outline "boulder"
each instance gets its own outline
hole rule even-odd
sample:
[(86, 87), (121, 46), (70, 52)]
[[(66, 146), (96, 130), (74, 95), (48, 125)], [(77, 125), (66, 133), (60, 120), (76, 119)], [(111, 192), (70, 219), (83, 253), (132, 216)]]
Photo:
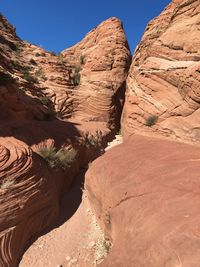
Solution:
[(180, 266), (187, 267), (189, 266), (198, 267), (200, 260), (200, 239), (199, 216), (200, 197), (199, 193), (200, 181), (199, 173), (200, 171), (200, 150), (194, 146), (186, 144), (164, 140), (157, 138), (133, 135), (127, 139), (124, 143), (109, 150), (102, 156), (93, 162), (86, 175), (86, 186), (92, 206), (103, 230), (106, 236), (114, 244), (110, 247), (109, 256), (98, 266), (107, 267), (112, 266), (119, 267), (123, 266), (130, 267), (134, 266), (143, 267), (156, 267), (165, 266), (169, 267)]

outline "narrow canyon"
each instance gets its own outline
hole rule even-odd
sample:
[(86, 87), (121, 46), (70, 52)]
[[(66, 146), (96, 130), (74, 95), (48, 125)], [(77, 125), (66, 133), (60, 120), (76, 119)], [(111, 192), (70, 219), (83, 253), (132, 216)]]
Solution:
[(200, 257), (199, 191), (200, 183), (200, 6), (200, 0), (173, 0), (158, 17), (149, 22), (141, 40), (132, 57), (122, 22), (117, 18), (111, 17), (93, 29), (77, 44), (57, 54), (22, 40), (17, 35), (15, 29), (1, 13), (0, 18), (0, 212), (0, 267), (94, 267), (199, 267)]

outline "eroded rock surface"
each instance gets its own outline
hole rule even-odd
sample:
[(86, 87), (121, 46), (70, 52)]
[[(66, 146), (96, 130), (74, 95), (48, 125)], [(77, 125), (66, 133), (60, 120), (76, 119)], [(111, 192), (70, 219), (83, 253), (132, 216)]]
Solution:
[[(179, 0), (173, 2), (156, 18), (149, 23), (146, 29), (143, 37), (135, 52), (127, 81), (127, 89), (125, 106), (122, 119), (123, 131), (125, 135), (142, 131), (148, 134), (153, 132), (190, 142), (199, 142), (200, 138), (200, 45), (200, 4), (199, 0)], [(151, 116), (157, 116), (158, 120), (156, 124), (152, 127), (145, 126), (147, 119)]]
[(0, 242), (1, 246), (0, 259), (0, 265), (6, 267), (17, 266), (20, 254), (23, 252), (24, 246), (31, 236), (38, 233), (54, 221), (58, 217), (59, 211), (59, 195), (56, 189), (55, 180), (52, 174), (47, 168), (47, 165), (42, 164), (42, 159), (38, 156), (24, 143), (12, 137), (2, 138), (1, 136), (0, 141), (0, 207), (1, 211), (0, 226)]
[[(130, 62), (130, 53), (121, 22), (115, 18), (108, 19), (88, 34), (81, 42), (57, 55), (52, 52), (48, 52), (41, 48), (23, 41), (16, 35), (15, 30), (4, 17), (0, 14), (0, 141), (0, 197), (1, 205), (0, 234), (1, 238), (0, 265), (6, 267), (16, 267), (20, 257), (29, 239), (44, 230), (57, 219), (59, 212), (59, 200), (63, 191), (68, 189), (74, 177), (82, 167), (99, 154), (101, 145), (115, 132), (119, 126), (120, 117), (124, 99), (125, 83)], [(50, 169), (45, 161), (35, 153), (43, 146), (47, 147), (53, 144), (57, 149), (70, 147), (76, 150), (76, 160), (69, 170)]]
[(86, 174), (86, 187), (89, 194), (89, 198), (101, 225), (106, 235), (113, 242), (113, 247), (110, 247), (110, 253), (103, 263), (98, 266), (112, 267), (124, 266), (129, 267), (135, 266), (142, 267), (179, 266), (186, 267), (191, 266), (198, 267), (200, 259), (199, 212), (200, 199), (199, 194), (200, 179), (199, 177), (200, 167), (199, 163), (200, 159), (200, 151), (194, 146), (164, 140), (157, 138), (138, 136), (135, 135), (127, 139), (124, 143), (109, 150), (101, 157), (94, 161)]

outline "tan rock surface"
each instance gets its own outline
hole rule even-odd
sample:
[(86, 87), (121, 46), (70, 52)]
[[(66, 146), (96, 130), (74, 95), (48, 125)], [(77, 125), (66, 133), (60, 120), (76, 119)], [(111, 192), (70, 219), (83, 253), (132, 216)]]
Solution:
[[(174, 1), (156, 18), (150, 22), (146, 29), (143, 37), (135, 52), (127, 81), (127, 85), (126, 100), (122, 120), (123, 134), (128, 135), (134, 132), (141, 132), (141, 130), (147, 134), (156, 133), (190, 142), (199, 142), (200, 138), (200, 75), (200, 36), (199, 32), (200, 12), (200, 4), (199, 0), (184, 0), (180, 1)], [(158, 117), (157, 123), (152, 128), (145, 126), (146, 119), (153, 115)]]
[(187, 266), (199, 267), (200, 257), (199, 212), (200, 201), (199, 192), (200, 150), (193, 146), (185, 144), (177, 143), (156, 138), (140, 136), (131, 136), (124, 143), (109, 150), (102, 156), (95, 161), (93, 163), (86, 174), (86, 187), (88, 191), (91, 204), (106, 236), (111, 239), (113, 245), (107, 258), (98, 266), (129, 267), (156, 267), (165, 266), (172, 267), (176, 266), (189, 267)]

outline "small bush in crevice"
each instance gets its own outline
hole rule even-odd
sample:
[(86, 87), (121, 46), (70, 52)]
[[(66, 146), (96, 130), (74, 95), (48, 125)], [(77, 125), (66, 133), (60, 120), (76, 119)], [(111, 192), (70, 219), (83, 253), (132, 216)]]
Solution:
[(48, 96), (41, 96), (43, 97), (39, 97), (40, 102), (44, 105), (49, 106), (50, 106), (51, 102), (51, 98)]
[(47, 79), (44, 72), (42, 68), (40, 67), (39, 69), (35, 71), (35, 76), (42, 79), (43, 80), (47, 80)]
[(69, 149), (62, 148), (58, 150), (56, 149), (54, 145), (50, 145), (52, 146), (41, 147), (37, 152), (40, 156), (46, 160), (48, 164), (51, 168), (59, 168), (65, 170), (69, 168), (70, 168), (76, 157), (77, 153), (75, 149), (73, 148)]
[(32, 76), (29, 71), (28, 69), (24, 69), (22, 72), (24, 76), (24, 78), (27, 82), (32, 83), (38, 83), (38, 79), (37, 78)]
[(71, 81), (72, 85), (77, 86), (80, 84), (81, 76), (80, 74), (81, 68), (80, 66), (75, 66), (75, 68), (74, 66), (72, 70)]
[(146, 119), (145, 124), (146, 126), (150, 127), (156, 124), (156, 123), (158, 119), (159, 118), (155, 115), (152, 115), (150, 116)]
[(86, 57), (83, 55), (81, 55), (80, 58), (80, 64), (83, 65), (84, 65), (86, 61)]
[(99, 146), (101, 146), (102, 140), (102, 132), (98, 130), (97, 129), (94, 135), (89, 133), (90, 132), (87, 132), (84, 134), (85, 144), (87, 148), (88, 148), (92, 146), (96, 148)]

